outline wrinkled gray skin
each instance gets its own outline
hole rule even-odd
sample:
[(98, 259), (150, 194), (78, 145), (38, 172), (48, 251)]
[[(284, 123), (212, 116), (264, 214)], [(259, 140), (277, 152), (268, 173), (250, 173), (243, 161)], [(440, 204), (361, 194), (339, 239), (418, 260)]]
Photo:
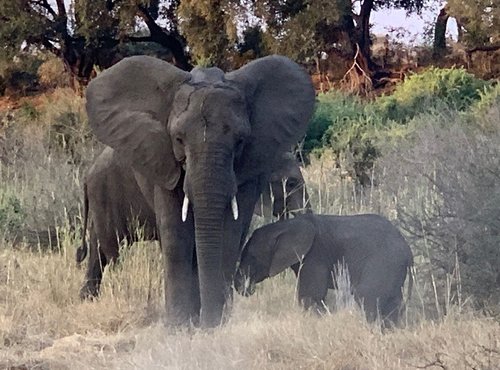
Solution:
[(333, 277), (334, 267), (343, 262), (347, 266), (354, 295), (357, 301), (363, 305), (369, 321), (373, 321), (378, 313), (385, 323), (398, 323), (402, 297), (402, 288), (413, 259), (410, 248), (396, 227), (382, 216), (371, 214), (347, 216), (315, 215), (301, 215), (289, 220), (281, 221), (257, 229), (244, 247), (239, 268), (235, 278), (235, 289), (242, 294), (252, 294), (255, 284), (284, 270), (291, 266), (298, 276), (298, 301), (306, 308), (313, 308), (322, 312), (328, 288), (333, 289)]
[[(142, 193), (133, 173), (126, 163), (122, 163), (112, 148), (106, 147), (89, 169), (86, 175), (84, 185), (84, 220), (82, 237), (83, 243), (76, 251), (76, 261), (79, 265), (86, 257), (89, 250), (90, 255), (84, 284), (80, 292), (81, 299), (94, 297), (98, 295), (104, 267), (118, 258), (120, 241), (125, 240), (130, 244), (138, 240), (137, 227), (143, 228), (143, 233), (139, 236), (144, 240), (157, 240), (156, 222), (151, 199), (149, 203)], [(310, 206), (304, 181), (298, 164), (294, 156), (290, 153), (285, 153), (279, 167), (272, 172), (269, 183), (255, 207), (255, 213), (259, 214), (262, 209), (266, 215), (274, 210), (274, 215), (279, 218), (285, 218), (303, 212), (310, 212)], [(88, 228), (90, 238), (88, 248), (85, 240)], [(272, 198), (268, 189), (272, 189)]]
[[(199, 320), (201, 327), (212, 327), (221, 324), (224, 310), (231, 297), (231, 287), (242, 240), (246, 235), (257, 200), (279, 158), (305, 134), (307, 124), (312, 114), (315, 97), (310, 78), (301, 67), (285, 57), (271, 56), (254, 61), (235, 71), (225, 74), (217, 68), (197, 68), (188, 73), (160, 60), (145, 56), (134, 56), (123, 60), (100, 74), (87, 87), (87, 111), (91, 128), (98, 139), (115, 150), (116, 154), (133, 172), (141, 192), (154, 210), (164, 261), (166, 315), (168, 325), (180, 325)], [(185, 223), (180, 217), (185, 214)]]

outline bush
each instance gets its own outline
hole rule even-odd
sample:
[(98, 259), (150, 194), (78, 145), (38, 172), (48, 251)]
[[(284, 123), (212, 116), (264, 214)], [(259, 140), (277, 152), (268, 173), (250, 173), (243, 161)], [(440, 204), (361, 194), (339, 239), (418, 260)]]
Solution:
[(69, 76), (65, 68), (63, 63), (60, 58), (54, 57), (52, 56), (47, 58), (40, 66), (37, 71), (38, 78), (41, 85), (47, 88), (65, 87), (69, 86)]
[(329, 146), (338, 157), (344, 157), (344, 163), (338, 165), (346, 167), (344, 169), (361, 185), (369, 185), (371, 182), (371, 172), (375, 161), (379, 155), (379, 151), (377, 147), (378, 135), (378, 131), (380, 127), (380, 121), (371, 117), (360, 117), (358, 118), (345, 120), (343, 128), (332, 126), (329, 127), (324, 136)]
[(17, 57), (12, 60), (8, 60), (2, 59), (0, 62), (0, 92), (4, 93), (25, 95), (28, 93), (37, 89), (39, 84), (37, 72), (42, 60), (36, 56), (28, 54), (23, 54), (21, 57)]
[(324, 139), (324, 135), (327, 131), (334, 132), (341, 131), (344, 127), (346, 122), (363, 116), (364, 107), (362, 103), (357, 97), (350, 95), (346, 95), (338, 91), (333, 91), (328, 93), (319, 95), (317, 99), (316, 108), (313, 116), (308, 128), (304, 145), (304, 151), (309, 152), (315, 148), (319, 148), (327, 143)]
[[(305, 153), (316, 151), (319, 155), (325, 147), (331, 149), (337, 158), (337, 166), (344, 166), (343, 170), (347, 171), (350, 175), (358, 180), (363, 185), (369, 183), (369, 174), (373, 166), (373, 162), (379, 154), (375, 145), (377, 132), (382, 122), (374, 116), (370, 116), (365, 113), (365, 105), (358, 97), (337, 91), (333, 91), (319, 96), (314, 115), (309, 126), (304, 146)], [(340, 158), (346, 158), (346, 161), (341, 161)]]
[(473, 102), (479, 100), (481, 96), (481, 92), (491, 84), (483, 80), (477, 78), (463, 69), (451, 68), (447, 69), (432, 68), (422, 73), (413, 75), (398, 86), (392, 95), (380, 97), (367, 107), (371, 114), (378, 116), (382, 119), (404, 123), (421, 113), (425, 113), (428, 108), (448, 107), (452, 109), (462, 111), (470, 107)]
[[(321, 153), (324, 148), (330, 148), (338, 158), (346, 158), (342, 165), (362, 185), (371, 184), (370, 178), (373, 165), (380, 152), (381, 138), (385, 143), (388, 139), (403, 138), (416, 128), (406, 124), (415, 117), (425, 113), (432, 122), (429, 112), (437, 114), (469, 110), (473, 113), (491, 105), (492, 100), (498, 99), (499, 88), (485, 81), (476, 78), (462, 69), (444, 69), (432, 68), (423, 73), (414, 75), (399, 85), (393, 95), (380, 97), (370, 103), (365, 103), (358, 98), (335, 91), (319, 96), (314, 115), (309, 126), (304, 145), (305, 153), (315, 151)], [(423, 122), (417, 119), (413, 122)]]
[(412, 240), (418, 258), (429, 262), (430, 272), (441, 283), (439, 287), (451, 301), (463, 303), (466, 297), (473, 297), (477, 307), (490, 307), (500, 304), (500, 255), (498, 247), (500, 242), (500, 106), (497, 101), (485, 115), (476, 115), (473, 122), (470, 117), (461, 114), (421, 116), (408, 124), (417, 127), (408, 138), (404, 138), (384, 155), (379, 164), (380, 170), (386, 174), (382, 177), (385, 192), (393, 195), (396, 205), (399, 222)]
[(0, 194), (0, 231), (3, 237), (7, 237), (16, 232), (20, 230), (24, 224), (24, 221), (26, 216), (20, 201), (15, 192), (7, 188), (3, 188)]

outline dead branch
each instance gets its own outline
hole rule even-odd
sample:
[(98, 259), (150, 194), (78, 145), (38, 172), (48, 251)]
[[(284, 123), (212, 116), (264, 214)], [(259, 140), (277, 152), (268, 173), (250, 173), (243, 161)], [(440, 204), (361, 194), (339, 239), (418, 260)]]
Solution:
[(356, 44), (356, 52), (353, 61), (352, 65), (342, 78), (341, 83), (342, 86), (352, 93), (356, 93), (362, 95), (367, 95), (373, 88), (373, 82), (369, 74), (368, 62), (361, 52), (358, 44)]

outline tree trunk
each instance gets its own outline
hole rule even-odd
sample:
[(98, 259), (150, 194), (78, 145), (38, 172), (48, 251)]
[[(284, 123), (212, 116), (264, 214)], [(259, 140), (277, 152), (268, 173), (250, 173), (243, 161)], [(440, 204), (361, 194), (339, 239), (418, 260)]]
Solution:
[(96, 51), (90, 48), (86, 48), (83, 42), (79, 42), (71, 39), (64, 44), (62, 52), (62, 58), (66, 68), (70, 75), (71, 79), (71, 88), (81, 94), (83, 92), (83, 88), (89, 83), (94, 72), (94, 67), (96, 60)]
[(359, 39), (358, 43), (360, 48), (361, 53), (367, 61), (370, 68), (372, 63), (371, 58), (371, 54), (370, 45), (371, 45), (369, 24), (371, 13), (373, 6), (374, 0), (365, 0), (361, 5), (359, 25), (358, 24), (359, 34)]
[(149, 29), (151, 41), (158, 43), (171, 51), (174, 59), (174, 65), (183, 70), (189, 71), (194, 67), (189, 62), (188, 58), (184, 50), (184, 48), (180, 40), (180, 35), (171, 32), (169, 33), (165, 32), (155, 21), (145, 7), (139, 5), (138, 10), (139, 16), (143, 19)]
[(441, 59), (446, 53), (446, 33), (447, 23), (449, 18), (449, 14), (447, 12), (446, 6), (441, 9), (441, 10), (436, 20), (434, 35), (433, 52), (433, 59), (437, 60)]

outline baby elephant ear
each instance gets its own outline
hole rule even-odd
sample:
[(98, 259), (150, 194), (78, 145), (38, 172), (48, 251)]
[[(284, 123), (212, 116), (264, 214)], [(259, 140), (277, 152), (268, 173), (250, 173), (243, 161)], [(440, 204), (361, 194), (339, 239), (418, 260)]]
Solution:
[(246, 97), (249, 110), (251, 129), (250, 141), (245, 147), (238, 170), (238, 179), (242, 182), (263, 172), (269, 173), (280, 154), (286, 152), (305, 135), (307, 126), (312, 115), (315, 99), (315, 93), (310, 77), (302, 67), (286, 57), (274, 55), (256, 60), (233, 72), (226, 74), (226, 80), (234, 82), (241, 90)]
[(269, 275), (271, 277), (283, 271), (294, 264), (301, 262), (305, 256), (311, 249), (316, 235), (316, 229), (315, 225), (304, 217), (297, 217), (291, 220), (279, 221), (274, 224), (277, 228), (277, 232), (275, 238), (275, 251), (271, 263)]
[(167, 132), (167, 122), (175, 94), (181, 84), (190, 78), (190, 74), (156, 58), (145, 56), (134, 56), (123, 60), (102, 73), (89, 84), (86, 95), (87, 99), (86, 107), (90, 126), (98, 140), (114, 149), (121, 159), (129, 163), (137, 171), (156, 184), (171, 189), (175, 188), (180, 176), (180, 167), (175, 159), (170, 138)]

